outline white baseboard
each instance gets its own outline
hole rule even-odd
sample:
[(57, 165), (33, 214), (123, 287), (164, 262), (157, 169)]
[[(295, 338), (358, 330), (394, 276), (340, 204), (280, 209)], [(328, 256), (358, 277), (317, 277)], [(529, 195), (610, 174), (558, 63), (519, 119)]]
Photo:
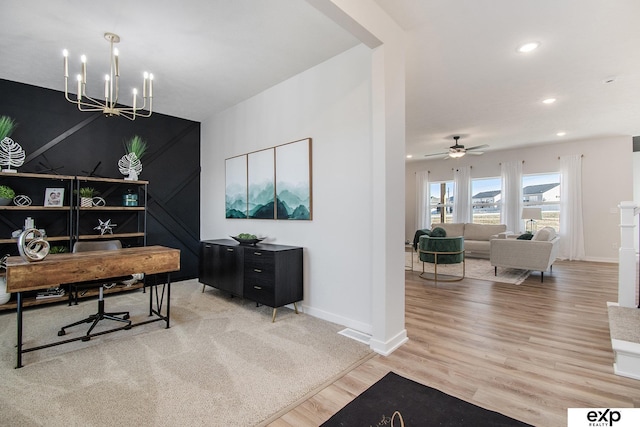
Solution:
[(612, 347), (614, 351), (615, 360), (614, 367), (614, 373), (618, 375), (640, 380), (640, 344), (631, 342), (612, 339)]

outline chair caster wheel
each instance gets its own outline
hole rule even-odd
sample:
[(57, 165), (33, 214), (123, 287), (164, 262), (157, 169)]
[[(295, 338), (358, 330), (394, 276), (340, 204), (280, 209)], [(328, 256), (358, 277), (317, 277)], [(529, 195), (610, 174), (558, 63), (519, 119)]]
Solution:
[(63, 330), (59, 330), (61, 331), (58, 331), (57, 335), (59, 336), (63, 336), (67, 333)]
[(129, 314), (127, 314), (123, 316), (123, 320), (124, 319), (126, 320), (130, 318)]

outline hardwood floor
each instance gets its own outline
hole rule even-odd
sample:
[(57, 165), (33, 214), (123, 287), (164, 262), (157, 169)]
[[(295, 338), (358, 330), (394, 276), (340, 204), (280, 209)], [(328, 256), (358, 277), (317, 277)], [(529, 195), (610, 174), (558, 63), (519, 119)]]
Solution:
[(387, 357), (376, 355), (268, 425), (275, 427), (296, 426), (318, 426), (387, 373), (392, 371), (482, 407), (499, 412), (533, 425), (548, 427), (567, 425), (567, 407), (640, 407), (640, 381), (613, 375), (613, 360), (607, 314), (607, 301), (617, 301), (617, 264), (578, 262), (555, 262), (552, 274), (546, 273), (542, 284), (536, 271), (520, 286), (470, 279), (452, 283), (433, 283), (419, 279), (416, 272), (406, 272), (406, 325), (409, 341)]

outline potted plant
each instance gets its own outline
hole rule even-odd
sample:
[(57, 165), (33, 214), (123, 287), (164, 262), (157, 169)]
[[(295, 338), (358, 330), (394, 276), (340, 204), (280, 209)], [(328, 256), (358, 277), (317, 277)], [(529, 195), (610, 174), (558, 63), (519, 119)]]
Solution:
[(124, 142), (125, 154), (118, 162), (118, 166), (120, 171), (123, 175), (127, 175), (126, 180), (138, 180), (138, 177), (142, 170), (142, 166), (141, 159), (147, 148), (147, 144), (140, 136), (136, 135), (135, 136)]
[(79, 189), (80, 201), (80, 207), (93, 207), (93, 197), (97, 195), (98, 191), (91, 187), (82, 187)]
[(0, 205), (5, 206), (10, 204), (15, 196), (15, 191), (9, 187), (4, 185), (0, 185)]
[(9, 137), (12, 133), (16, 126), (16, 124), (14, 120), (7, 116), (1, 116), (0, 119), (0, 141), (4, 140), (5, 137)]

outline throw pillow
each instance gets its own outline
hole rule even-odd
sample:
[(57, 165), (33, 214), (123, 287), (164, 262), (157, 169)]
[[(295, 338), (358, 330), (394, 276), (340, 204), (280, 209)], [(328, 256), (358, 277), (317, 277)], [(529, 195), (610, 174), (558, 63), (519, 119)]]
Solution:
[(431, 232), (431, 237), (446, 237), (446, 232), (443, 228), (439, 227), (435, 227)]
[(552, 239), (553, 237), (551, 233), (551, 230), (553, 230), (555, 236), (555, 230), (551, 229), (550, 231), (547, 227), (544, 227), (536, 232), (533, 237), (532, 240), (539, 241), (548, 241)]
[(533, 234), (529, 233), (524, 233), (517, 237), (518, 240), (531, 240), (533, 238)]

